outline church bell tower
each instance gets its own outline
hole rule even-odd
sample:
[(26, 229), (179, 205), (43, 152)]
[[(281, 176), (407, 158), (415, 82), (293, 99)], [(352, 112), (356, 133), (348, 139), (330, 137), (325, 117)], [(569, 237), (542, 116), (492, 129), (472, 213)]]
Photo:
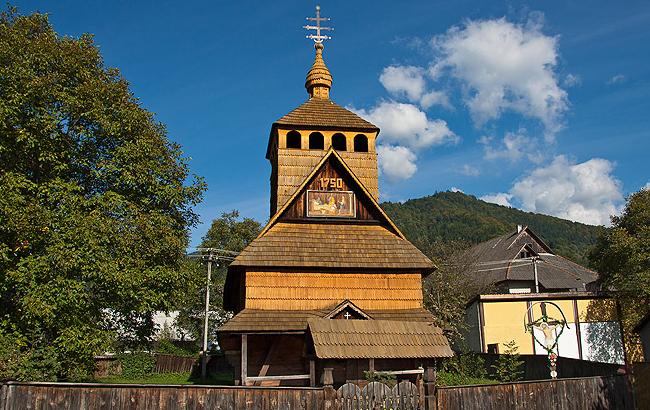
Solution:
[(271, 177), (270, 213), (271, 217), (281, 208), (330, 149), (334, 149), (374, 198), (378, 201), (378, 183), (377, 154), (375, 148), (376, 139), (379, 132), (378, 127), (332, 101), (330, 97), (333, 79), (323, 59), (323, 40), (330, 38), (320, 33), (331, 28), (321, 26), (321, 22), (329, 19), (320, 17), (320, 11), (317, 7), (316, 17), (309, 19), (315, 22), (315, 26), (304, 26), (317, 32), (308, 36), (315, 41), (315, 59), (307, 74), (305, 85), (309, 97), (307, 101), (274, 123), (270, 133), (266, 157), (271, 163), (272, 168)]

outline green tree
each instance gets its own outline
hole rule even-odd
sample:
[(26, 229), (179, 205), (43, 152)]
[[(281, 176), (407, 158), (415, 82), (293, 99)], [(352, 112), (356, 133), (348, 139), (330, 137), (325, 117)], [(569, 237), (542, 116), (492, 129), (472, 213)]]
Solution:
[[(240, 252), (253, 240), (258, 236), (262, 229), (262, 224), (250, 218), (240, 218), (238, 210), (233, 210), (213, 220), (209, 229), (202, 239), (201, 248), (211, 248), (221, 255), (217, 264), (213, 265), (211, 287), (209, 333), (209, 340), (216, 340), (216, 330), (231, 316), (230, 312), (223, 311), (223, 293), (227, 269), (234, 254)], [(205, 283), (207, 275), (205, 265), (194, 260), (187, 262), (195, 272), (189, 290), (177, 304), (179, 308), (179, 314), (176, 320), (176, 325), (187, 332), (194, 340), (200, 340), (202, 336), (205, 305)]]
[[(117, 69), (106, 67), (91, 35), (75, 38), (58, 36), (44, 14), (20, 15), (12, 8), (0, 13), (0, 340), (10, 340), (14, 347), (7, 353), (13, 365), (1, 369), (5, 378), (38, 379), (82, 379), (92, 373), (94, 355), (110, 347), (120, 333), (137, 342), (148, 338), (153, 331), (152, 311), (170, 309), (174, 291), (183, 289), (187, 273), (179, 267), (188, 242), (188, 229), (197, 219), (191, 208), (199, 202), (205, 186), (200, 178), (191, 176), (179, 146), (169, 141), (164, 126), (142, 107)], [(36, 368), (30, 375), (18, 370)]]
[(637, 337), (632, 330), (637, 323), (648, 311), (648, 305), (650, 301), (650, 190), (643, 189), (628, 198), (625, 209), (621, 215), (612, 217), (612, 227), (605, 232), (599, 239), (597, 244), (590, 256), (592, 267), (601, 274), (599, 279), (604, 288), (610, 289), (620, 305), (621, 319), (624, 331), (628, 361), (641, 361)]
[(513, 339), (512, 341), (504, 344), (505, 350), (502, 355), (501, 353), (496, 361), (492, 366), (496, 378), (500, 381), (506, 383), (520, 381), (524, 373), (523, 369), (524, 361), (521, 360), (518, 351), (518, 347)]

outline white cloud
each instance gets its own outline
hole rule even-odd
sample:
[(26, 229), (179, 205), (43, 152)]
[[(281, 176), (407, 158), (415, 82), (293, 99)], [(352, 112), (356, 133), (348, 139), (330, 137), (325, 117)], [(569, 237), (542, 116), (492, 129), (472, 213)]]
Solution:
[(464, 193), (464, 191), (459, 188), (458, 188), (454, 186), (453, 185), (450, 189), (451, 192), (455, 193), (460, 192), (460, 193)]
[(468, 164), (464, 164), (460, 171), (460, 173), (464, 175), (469, 176), (475, 177), (480, 175), (480, 173), (479, 169), (475, 167)]
[(648, 190), (650, 190), (650, 181), (646, 183), (641, 189)]
[(513, 196), (511, 194), (503, 193), (496, 193), (494, 194), (490, 194), (482, 196), (478, 199), (484, 200), (483, 201), (500, 205), (509, 207), (513, 207), (510, 202)]
[(570, 73), (565, 76), (563, 80), (563, 85), (566, 87), (572, 87), (581, 85), (582, 81), (581, 77), (579, 75), (575, 75)]
[(412, 104), (400, 103), (392, 101), (385, 101), (369, 110), (355, 110), (360, 115), (381, 128), (380, 143), (404, 146), (414, 150), (423, 149), (432, 146), (458, 142), (460, 138), (449, 129), (446, 122), (440, 119), (430, 120), (425, 112), (421, 111), (418, 107)]
[(484, 145), (485, 160), (494, 160), (505, 159), (511, 162), (516, 162), (523, 158), (527, 158), (530, 162), (539, 163), (542, 161), (543, 157), (537, 147), (537, 141), (533, 138), (528, 136), (525, 129), (521, 129), (516, 132), (507, 132), (497, 147), (493, 143), (493, 138), (485, 136), (481, 137), (478, 142)]
[(379, 160), (379, 164), (380, 172), (385, 175), (390, 179), (394, 181), (407, 179), (413, 176), (417, 169), (415, 162), (417, 158), (415, 154), (408, 148), (401, 146), (379, 145), (377, 149)]
[(606, 82), (610, 85), (617, 84), (618, 84), (622, 83), (626, 81), (626, 77), (622, 74), (618, 74), (613, 76)]
[(459, 27), (453, 27), (444, 34), (434, 38), (432, 43), (439, 55), (437, 61), (430, 67), (428, 74), (435, 79), (447, 72), (462, 83), (466, 95), (465, 101), (476, 124), (481, 127), (488, 121), (497, 119), (506, 111), (513, 111), (528, 117), (538, 119), (545, 127), (547, 139), (552, 140), (555, 133), (561, 129), (563, 115), (568, 109), (567, 93), (559, 86), (557, 77), (554, 71), (558, 57), (558, 38), (545, 35), (540, 31), (540, 24), (514, 24), (502, 18), (497, 20), (486, 20), (470, 21)]
[(409, 66), (390, 66), (385, 68), (380, 75), (379, 80), (386, 90), (392, 94), (398, 96), (405, 95), (410, 101), (418, 101), (421, 97), (425, 90), (426, 84), (423, 75), (423, 69), (419, 67)]
[(524, 210), (548, 214), (571, 220), (594, 225), (608, 225), (610, 221), (610, 216), (619, 212), (622, 199), (621, 184), (612, 174), (614, 164), (605, 159), (595, 158), (579, 164), (572, 163), (564, 156), (556, 156), (550, 165), (536, 169), (515, 183), (509, 192), (514, 197), (520, 202)]
[(450, 110), (452, 107), (447, 94), (441, 91), (434, 91), (436, 90), (425, 93), (421, 96), (420, 100), (420, 104), (425, 110), (435, 105), (439, 105)]
[(426, 82), (424, 76), (425, 72), (424, 68), (412, 66), (391, 66), (384, 68), (380, 76), (379, 80), (386, 90), (395, 97), (405, 97), (411, 102), (420, 104), (425, 110), (434, 105), (440, 105), (447, 108), (452, 108), (448, 97), (443, 91), (427, 91)]

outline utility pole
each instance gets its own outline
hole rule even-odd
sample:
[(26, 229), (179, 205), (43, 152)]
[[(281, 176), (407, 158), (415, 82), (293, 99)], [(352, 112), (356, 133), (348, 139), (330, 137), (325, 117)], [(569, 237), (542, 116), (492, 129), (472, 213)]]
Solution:
[(534, 258), (533, 256), (534, 275), (535, 287), (535, 293), (539, 293), (539, 288), (538, 273), (537, 264), (539, 257), (535, 256)]
[(214, 259), (213, 251), (210, 249), (207, 259), (207, 280), (206, 284), (204, 321), (203, 338), (203, 342), (201, 360), (201, 378), (205, 379), (207, 375), (207, 362), (208, 340), (208, 333), (210, 298), (210, 289), (211, 279), (212, 263)]

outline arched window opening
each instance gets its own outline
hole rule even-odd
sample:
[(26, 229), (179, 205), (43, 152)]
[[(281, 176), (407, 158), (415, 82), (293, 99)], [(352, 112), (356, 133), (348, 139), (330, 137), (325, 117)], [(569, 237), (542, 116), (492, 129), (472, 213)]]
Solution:
[(332, 136), (332, 145), (335, 150), (340, 151), (346, 151), (347, 149), (346, 142), (346, 138), (344, 134), (340, 133), (337, 133)]
[(321, 133), (317, 132), (314, 132), (309, 135), (309, 149), (314, 149), (312, 150), (319, 149), (324, 149), (324, 137)]
[(368, 152), (368, 140), (366, 135), (362, 134), (357, 134), (354, 138), (354, 151), (357, 152)]
[(287, 134), (286, 139), (286, 147), (289, 149), (301, 149), (301, 135), (299, 132), (295, 131), (291, 131)]

